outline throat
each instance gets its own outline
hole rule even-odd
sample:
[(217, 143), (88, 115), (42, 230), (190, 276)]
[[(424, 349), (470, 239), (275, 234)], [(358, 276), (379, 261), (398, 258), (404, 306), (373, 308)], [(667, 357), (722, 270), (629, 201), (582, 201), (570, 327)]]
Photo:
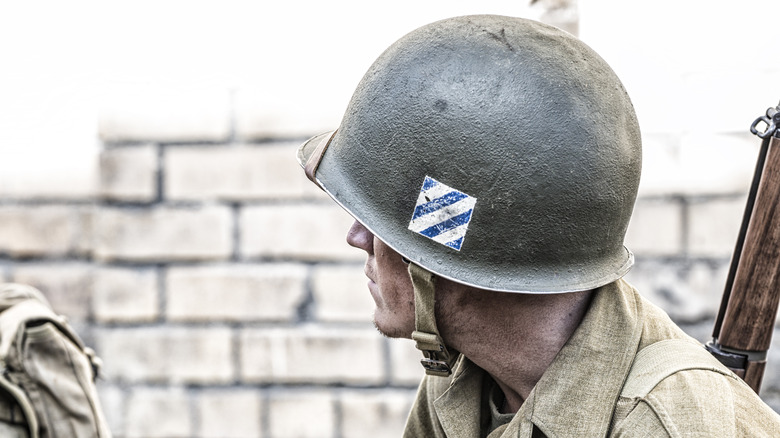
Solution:
[(492, 403), (497, 413), (501, 415), (506, 414), (515, 414), (520, 408), (525, 400), (523, 396), (518, 393), (505, 384), (496, 380), (496, 383), (493, 387), (491, 398)]

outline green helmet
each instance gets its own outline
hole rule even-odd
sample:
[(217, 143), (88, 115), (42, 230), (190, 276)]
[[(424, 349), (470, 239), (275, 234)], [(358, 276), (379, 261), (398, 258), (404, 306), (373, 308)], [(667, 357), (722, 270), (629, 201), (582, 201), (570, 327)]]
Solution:
[(588, 290), (621, 278), (633, 264), (633, 254), (622, 244), (636, 196), (641, 166), (641, 139), (633, 107), (621, 83), (605, 61), (578, 39), (556, 28), (526, 19), (497, 16), (466, 16), (439, 21), (413, 31), (388, 48), (371, 67), (358, 86), (337, 131), (312, 138), (300, 147), (297, 157), (312, 179), (374, 234), (406, 258), (438, 276), (483, 289), (508, 292), (549, 293)]

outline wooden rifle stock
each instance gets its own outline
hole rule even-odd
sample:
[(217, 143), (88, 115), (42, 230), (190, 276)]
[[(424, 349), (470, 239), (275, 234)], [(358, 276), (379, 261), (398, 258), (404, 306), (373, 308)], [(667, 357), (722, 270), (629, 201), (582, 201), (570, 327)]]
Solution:
[[(767, 109), (767, 115), (756, 120), (751, 127), (751, 131), (763, 139), (738, 238), (733, 255), (720, 309), (713, 332), (713, 340), (707, 344), (708, 350), (725, 365), (730, 368), (758, 393), (760, 389), (775, 323), (780, 297), (780, 137), (780, 128), (780, 107)], [(758, 132), (756, 127), (761, 121), (767, 124), (766, 132)]]

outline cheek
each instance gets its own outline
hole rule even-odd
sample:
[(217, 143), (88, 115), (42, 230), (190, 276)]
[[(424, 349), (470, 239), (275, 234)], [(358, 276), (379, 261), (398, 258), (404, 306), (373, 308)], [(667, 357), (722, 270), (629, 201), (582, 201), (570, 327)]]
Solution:
[(391, 299), (391, 295), (394, 301), (409, 303), (413, 306), (413, 288), (408, 271), (408, 265), (403, 261), (401, 256), (396, 252), (377, 239), (374, 246), (378, 275), (383, 294), (386, 299)]

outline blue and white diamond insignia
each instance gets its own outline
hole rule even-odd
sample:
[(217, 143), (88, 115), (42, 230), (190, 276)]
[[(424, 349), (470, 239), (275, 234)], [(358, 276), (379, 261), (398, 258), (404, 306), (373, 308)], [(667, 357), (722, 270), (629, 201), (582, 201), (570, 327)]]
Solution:
[(441, 183), (426, 175), (418, 197), (413, 215), (408, 228), (439, 243), (459, 251), (462, 245), (477, 199)]

